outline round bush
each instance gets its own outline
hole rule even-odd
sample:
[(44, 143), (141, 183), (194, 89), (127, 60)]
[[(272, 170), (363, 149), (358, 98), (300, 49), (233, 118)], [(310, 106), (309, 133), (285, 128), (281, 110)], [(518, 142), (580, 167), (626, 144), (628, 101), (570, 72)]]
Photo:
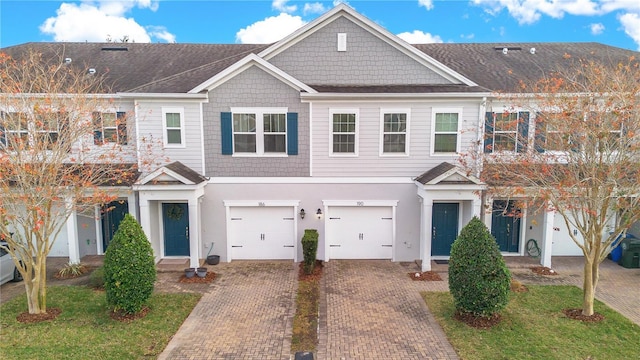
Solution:
[(153, 251), (149, 242), (141, 227), (130, 214), (126, 214), (113, 238), (107, 248), (104, 260), (104, 284), (108, 303), (114, 310), (130, 314), (139, 312), (147, 302), (153, 291), (156, 278), (156, 271)]
[(452, 245), (449, 263), (449, 286), (457, 311), (464, 313), (470, 313), (476, 316), (489, 317), (505, 308), (508, 302), (511, 275), (506, 265), (495, 240), (486, 227), (478, 218), (474, 217), (462, 230), (458, 237)]

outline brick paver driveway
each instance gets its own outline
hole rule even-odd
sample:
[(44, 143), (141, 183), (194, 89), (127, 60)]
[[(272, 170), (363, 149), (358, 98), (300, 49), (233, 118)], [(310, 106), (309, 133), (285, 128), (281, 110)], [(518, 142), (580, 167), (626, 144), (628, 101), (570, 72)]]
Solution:
[(346, 261), (332, 260), (325, 264), (323, 275), (325, 296), (321, 305), (319, 346), (316, 359), (458, 359), (457, 355), (446, 339), (442, 330), (429, 311), (419, 293), (422, 290), (438, 290), (430, 287), (435, 286), (447, 290), (446, 281), (436, 283), (432, 282), (413, 281), (407, 277), (407, 271), (416, 270), (399, 264), (381, 260)]
[(231, 263), (221, 264), (214, 269), (219, 276), (180, 328), (158, 359), (290, 359), (290, 354), (292, 321), (295, 310), (295, 295), (297, 287), (297, 265), (290, 261), (274, 262), (250, 261), (252, 262), (235, 261)]

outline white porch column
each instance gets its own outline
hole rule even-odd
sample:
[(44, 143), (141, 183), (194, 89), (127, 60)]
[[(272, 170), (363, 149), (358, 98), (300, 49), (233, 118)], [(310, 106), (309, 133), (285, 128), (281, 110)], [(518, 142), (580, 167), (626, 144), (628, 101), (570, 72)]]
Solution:
[[(152, 234), (151, 227), (151, 220), (150, 207), (149, 200), (141, 197), (139, 207), (140, 205), (140, 217), (139, 221), (142, 228), (146, 236), (153, 246), (153, 243), (151, 235)], [(154, 253), (155, 257), (156, 261), (158, 261), (160, 257), (159, 253)], [(154, 252), (157, 250), (154, 248)]]
[(491, 231), (492, 219), (493, 199), (494, 198), (488, 195), (485, 198), (485, 207), (486, 208), (482, 209), (482, 214), (480, 218), (488, 229), (490, 231)]
[(131, 215), (137, 220), (138, 215), (136, 210), (137, 208), (136, 198), (134, 192), (130, 192), (127, 196), (128, 210), (129, 214)]
[[(75, 264), (80, 263), (80, 255), (78, 239), (77, 224), (77, 214), (75, 210), (72, 210), (66, 222), (67, 237), (69, 250), (69, 262)], [(70, 197), (65, 200), (65, 206), (69, 209), (73, 209), (73, 201)]]
[(540, 244), (541, 250), (540, 258), (541, 260), (541, 265), (547, 267), (551, 268), (551, 261), (552, 245), (554, 233), (553, 227), (554, 223), (555, 211), (551, 211), (547, 210), (544, 214), (543, 223), (543, 230), (542, 243)]
[(421, 271), (431, 271), (431, 262), (432, 240), (432, 215), (433, 199), (425, 198), (422, 204), (422, 215), (421, 238), (421, 251), (422, 249), (421, 258), (422, 262)]
[(95, 235), (97, 240), (96, 243), (96, 254), (104, 255), (103, 247), (104, 239), (102, 233), (102, 223), (101, 219), (102, 215), (100, 206), (96, 205), (94, 209)]
[(472, 216), (477, 216), (482, 222), (483, 218), (482, 205), (482, 201), (481, 197), (478, 197), (472, 200)]
[(200, 216), (199, 212), (198, 199), (194, 197), (190, 197), (188, 201), (189, 225), (189, 235), (190, 257), (190, 267), (196, 267), (196, 268), (200, 266), (200, 246), (199, 248), (200, 240), (200, 227), (199, 220)]

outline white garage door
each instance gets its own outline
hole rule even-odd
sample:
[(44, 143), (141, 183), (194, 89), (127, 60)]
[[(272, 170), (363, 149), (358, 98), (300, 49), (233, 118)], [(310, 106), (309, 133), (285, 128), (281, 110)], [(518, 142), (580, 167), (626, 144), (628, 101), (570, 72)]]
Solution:
[(231, 241), (231, 259), (294, 259), (295, 246), (294, 231), (294, 220), (293, 207), (231, 207), (229, 223), (229, 241)]
[[(552, 248), (552, 256), (583, 256), (582, 250), (573, 242), (569, 235), (569, 231), (574, 231), (574, 229), (568, 229), (565, 224), (564, 220), (560, 214), (555, 214), (554, 219), (554, 226)], [(578, 241), (582, 241), (582, 236), (578, 231), (577, 236)]]
[(392, 207), (328, 207), (327, 221), (328, 229), (327, 239), (329, 246), (330, 259), (392, 259), (393, 233), (393, 212)]

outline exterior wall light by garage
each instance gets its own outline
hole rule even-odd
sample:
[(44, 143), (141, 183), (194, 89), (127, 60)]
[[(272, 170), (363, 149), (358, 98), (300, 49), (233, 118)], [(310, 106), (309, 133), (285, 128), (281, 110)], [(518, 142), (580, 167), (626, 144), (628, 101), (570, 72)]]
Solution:
[(306, 214), (304, 209), (301, 209), (299, 213), (301, 219), (304, 219)]
[(320, 219), (321, 219), (322, 215), (322, 211), (319, 207), (316, 213), (317, 218)]

